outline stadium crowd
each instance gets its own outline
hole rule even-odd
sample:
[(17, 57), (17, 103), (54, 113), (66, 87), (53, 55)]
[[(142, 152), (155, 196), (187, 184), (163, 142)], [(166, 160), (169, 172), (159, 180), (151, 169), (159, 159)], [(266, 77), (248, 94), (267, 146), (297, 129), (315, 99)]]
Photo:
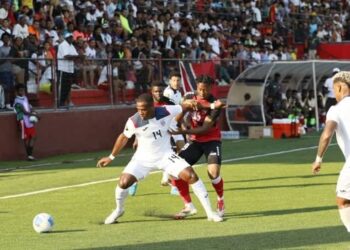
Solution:
[[(81, 57), (75, 61), (75, 83), (72, 87), (81, 88), (94, 88), (105, 85), (112, 75), (117, 88), (123, 92), (125, 88), (136, 88), (136, 95), (145, 92), (154, 80), (166, 81), (170, 72), (177, 68), (177, 59), (185, 59), (193, 61), (214, 60), (217, 66), (217, 80), (219, 84), (228, 84), (246, 67), (253, 64), (281, 60), (312, 59), (317, 58), (316, 49), (320, 42), (339, 42), (350, 39), (349, 0), (233, 0), (190, 1), (184, 0), (160, 1), (154, 0), (21, 0), (2, 0), (0, 8), (0, 78), (5, 97), (0, 103), (0, 108), (10, 108), (13, 100), (13, 86), (17, 83), (25, 83), (29, 92), (35, 84), (43, 85), (59, 81), (55, 71), (58, 45), (71, 34), (74, 46)], [(303, 55), (298, 54), (295, 44), (303, 44), (307, 53)], [(119, 60), (109, 68), (103, 67), (109, 59)], [(2, 60), (9, 57), (17, 60)]]

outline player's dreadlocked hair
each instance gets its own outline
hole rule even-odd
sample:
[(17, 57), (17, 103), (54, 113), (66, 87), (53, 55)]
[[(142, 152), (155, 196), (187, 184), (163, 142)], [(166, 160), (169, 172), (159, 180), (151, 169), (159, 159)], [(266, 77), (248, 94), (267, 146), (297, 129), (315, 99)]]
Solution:
[(202, 75), (196, 78), (196, 84), (202, 83), (208, 85), (214, 84), (213, 83), (214, 81), (213, 80), (210, 76), (204, 75)]
[(342, 82), (345, 83), (350, 89), (350, 71), (340, 71), (340, 72), (334, 75), (333, 77), (333, 81), (334, 83), (338, 82)]
[(147, 93), (143, 93), (145, 94), (141, 94), (136, 100), (136, 102), (143, 102), (147, 103), (148, 106), (153, 106), (153, 99), (151, 95)]

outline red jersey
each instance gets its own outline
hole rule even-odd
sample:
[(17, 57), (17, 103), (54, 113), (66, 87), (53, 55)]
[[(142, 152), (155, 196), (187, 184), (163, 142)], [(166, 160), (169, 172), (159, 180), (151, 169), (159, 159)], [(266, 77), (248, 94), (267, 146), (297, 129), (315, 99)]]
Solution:
[[(215, 122), (213, 126), (209, 130), (202, 134), (196, 134), (198, 135), (192, 134), (190, 136), (190, 140), (200, 142), (216, 141), (220, 141), (221, 139), (221, 134), (217, 121), (220, 115), (221, 109), (217, 109), (213, 110), (209, 109), (203, 109), (201, 110), (195, 111), (191, 111), (190, 114), (191, 122), (191, 126), (192, 128), (196, 128), (202, 126), (206, 117), (209, 117)], [(216, 99), (215, 97), (211, 95), (206, 99), (201, 99), (194, 93), (190, 93), (185, 96), (186, 99), (194, 99), (198, 101), (200, 103), (213, 103)]]

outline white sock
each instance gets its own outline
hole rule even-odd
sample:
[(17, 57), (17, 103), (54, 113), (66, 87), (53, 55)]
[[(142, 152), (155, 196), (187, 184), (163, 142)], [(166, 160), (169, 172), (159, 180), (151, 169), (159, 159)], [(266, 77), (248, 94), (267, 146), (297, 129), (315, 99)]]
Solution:
[(350, 232), (350, 207), (346, 207), (346, 208), (339, 209), (339, 211), (340, 217), (342, 221), (348, 232)]
[(196, 183), (192, 184), (191, 186), (195, 194), (198, 198), (206, 213), (208, 217), (211, 217), (213, 212), (212, 211), (208, 193), (204, 184), (200, 178)]
[(164, 183), (168, 182), (169, 178), (169, 174), (167, 172), (163, 172), (163, 173), (162, 177), (161, 182)]
[(192, 209), (196, 209), (195, 208), (192, 202), (188, 203), (187, 204), (186, 202), (185, 207)]
[(117, 186), (115, 190), (115, 192), (116, 206), (118, 210), (124, 210), (124, 202), (126, 198), (128, 195), (128, 189), (123, 189), (118, 186)]

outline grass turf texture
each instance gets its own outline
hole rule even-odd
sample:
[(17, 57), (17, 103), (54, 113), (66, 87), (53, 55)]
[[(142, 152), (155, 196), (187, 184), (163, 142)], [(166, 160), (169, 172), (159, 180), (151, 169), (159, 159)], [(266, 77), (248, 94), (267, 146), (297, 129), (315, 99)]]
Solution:
[[(180, 221), (173, 220), (171, 216), (183, 207), (179, 197), (169, 195), (169, 187), (160, 187), (161, 173), (153, 174), (140, 183), (136, 196), (127, 198), (125, 214), (118, 223), (111, 225), (102, 225), (104, 219), (115, 206), (114, 191), (117, 177), (132, 154), (132, 150), (124, 150), (123, 155), (115, 160), (110, 168), (100, 169), (95, 168), (96, 158), (110, 153), (105, 152), (59, 156), (34, 162), (0, 162), (0, 243), (1, 249), (338, 249), (348, 249), (350, 245), (350, 236), (341, 224), (335, 204), (335, 185), (339, 171), (343, 163), (343, 158), (337, 146), (331, 146), (326, 155), (321, 173), (316, 176), (311, 176), (311, 163), (314, 159), (316, 150), (307, 148), (317, 145), (318, 135), (297, 139), (279, 140), (267, 139), (255, 140), (225, 141), (223, 145), (223, 160), (222, 175), (225, 181), (225, 192), (226, 214), (224, 223), (208, 222), (196, 196), (192, 195), (195, 205), (199, 211), (197, 215)], [(51, 213), (55, 220), (54, 232), (39, 235), (33, 231), (32, 226), (33, 216), (41, 212)], [(52, 188), (101, 180), (111, 180), (103, 183), (75, 188), (71, 188), (17, 198), (3, 199), (1, 197)], [(215, 194), (208, 180), (205, 166), (200, 166), (195, 170), (205, 182), (210, 194), (211, 201), (214, 207), (216, 199)], [(265, 153), (302, 149), (298, 151), (269, 156), (261, 156)], [(237, 160), (239, 158), (260, 155), (256, 158)], [(42, 166), (24, 169), (33, 164)]]

